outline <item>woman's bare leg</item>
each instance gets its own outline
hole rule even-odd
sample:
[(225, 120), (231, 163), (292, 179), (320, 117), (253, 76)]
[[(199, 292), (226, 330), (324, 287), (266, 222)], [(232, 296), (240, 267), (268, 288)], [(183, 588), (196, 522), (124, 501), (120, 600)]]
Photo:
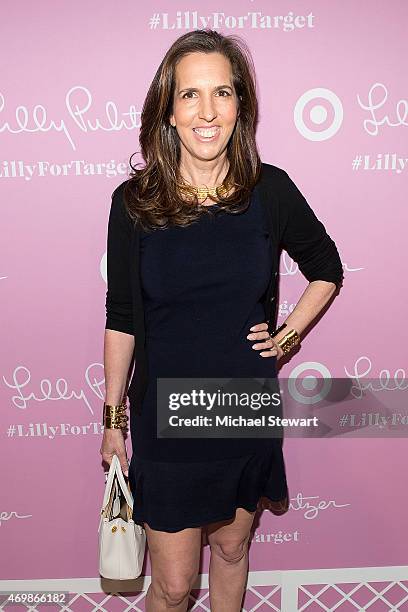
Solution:
[(146, 595), (146, 612), (186, 612), (188, 604), (189, 595), (198, 574), (201, 549), (202, 536), (201, 527), (195, 528), (187, 528), (175, 533), (170, 533), (151, 529), (148, 524), (144, 523), (146, 532), (148, 549), (151, 561), (152, 575), (152, 580)]
[(250, 531), (254, 518), (255, 512), (251, 513), (242, 508), (238, 508), (234, 519), (211, 524), (206, 527), (208, 540), (211, 550), (211, 556), (209, 572), (210, 600), (211, 612), (240, 612), (248, 574), (248, 544), (250, 536)]

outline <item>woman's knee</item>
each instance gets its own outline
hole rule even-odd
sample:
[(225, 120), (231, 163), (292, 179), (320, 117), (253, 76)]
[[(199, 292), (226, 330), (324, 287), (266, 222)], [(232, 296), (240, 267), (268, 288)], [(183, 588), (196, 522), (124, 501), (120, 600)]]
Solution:
[(179, 576), (178, 577), (168, 578), (152, 579), (152, 589), (156, 597), (165, 601), (168, 607), (177, 606), (185, 602), (189, 595), (192, 586), (192, 582), (191, 578)]
[(226, 562), (231, 563), (238, 563), (246, 555), (248, 550), (249, 534), (238, 540), (232, 539), (215, 541), (210, 544), (211, 552), (219, 557)]

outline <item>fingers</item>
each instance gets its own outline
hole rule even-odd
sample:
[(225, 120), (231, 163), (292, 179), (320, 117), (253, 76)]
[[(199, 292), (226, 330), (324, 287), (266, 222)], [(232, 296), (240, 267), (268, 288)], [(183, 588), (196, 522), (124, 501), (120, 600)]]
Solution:
[(258, 342), (251, 347), (255, 350), (264, 351), (259, 353), (263, 357), (267, 357), (276, 356), (278, 353), (278, 349), (274, 341), (267, 330), (268, 326), (265, 322), (256, 326), (253, 326), (257, 328), (262, 326), (264, 330), (260, 331), (253, 332), (247, 335), (247, 339), (252, 340), (264, 340), (264, 342)]
[(126, 477), (126, 479), (129, 475), (129, 465), (125, 452), (125, 454), (118, 455), (120, 463), (120, 467), (122, 468), (122, 471)]
[(128, 467), (129, 467), (125, 445), (122, 431), (119, 429), (105, 429), (100, 453), (103, 461), (110, 465), (114, 454), (118, 456), (122, 471), (127, 478), (128, 476)]
[(268, 330), (268, 325), (266, 322), (262, 322), (262, 323), (254, 325), (250, 328), (250, 332), (256, 332), (261, 331)]

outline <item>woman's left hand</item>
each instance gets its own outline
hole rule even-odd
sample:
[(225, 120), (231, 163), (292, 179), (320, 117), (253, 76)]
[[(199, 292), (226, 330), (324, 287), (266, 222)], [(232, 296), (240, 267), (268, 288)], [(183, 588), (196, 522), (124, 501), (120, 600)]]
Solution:
[[(284, 353), (282, 349), (278, 345), (275, 339), (271, 338), (268, 331), (268, 324), (265, 322), (252, 326), (253, 330), (247, 335), (247, 339), (252, 340), (256, 340), (258, 341), (251, 347), (255, 350), (261, 351), (260, 354), (263, 357), (269, 357), (276, 356), (277, 360), (281, 358)], [(263, 342), (259, 342), (260, 340), (264, 340)]]

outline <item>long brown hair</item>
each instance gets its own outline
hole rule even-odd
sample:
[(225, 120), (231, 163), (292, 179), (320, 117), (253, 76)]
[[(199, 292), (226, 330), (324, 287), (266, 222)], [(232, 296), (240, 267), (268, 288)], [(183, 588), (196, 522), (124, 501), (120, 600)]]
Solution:
[(195, 52), (208, 53), (218, 52), (229, 60), (232, 68), (233, 84), (238, 98), (239, 112), (234, 130), (227, 145), (228, 171), (224, 181), (234, 186), (234, 191), (225, 197), (217, 197), (219, 208), (234, 214), (241, 212), (247, 208), (251, 191), (259, 179), (261, 163), (256, 143), (255, 135), (258, 118), (258, 103), (256, 95), (256, 76), (251, 54), (246, 44), (239, 36), (233, 35), (226, 36), (210, 29), (191, 31), (179, 37), (168, 50), (157, 71), (148, 91), (142, 108), (139, 140), (142, 154), (145, 164), (143, 168), (138, 168), (132, 164), (133, 154), (130, 158), (131, 171), (124, 190), (125, 205), (131, 218), (146, 230), (176, 225), (187, 226), (202, 214), (208, 213), (207, 206), (194, 206), (199, 203), (197, 198), (191, 203), (181, 198), (177, 185), (181, 179), (179, 170), (180, 142), (177, 132), (170, 124), (169, 118), (173, 111), (173, 99), (175, 87), (175, 72), (177, 64), (185, 55)]

